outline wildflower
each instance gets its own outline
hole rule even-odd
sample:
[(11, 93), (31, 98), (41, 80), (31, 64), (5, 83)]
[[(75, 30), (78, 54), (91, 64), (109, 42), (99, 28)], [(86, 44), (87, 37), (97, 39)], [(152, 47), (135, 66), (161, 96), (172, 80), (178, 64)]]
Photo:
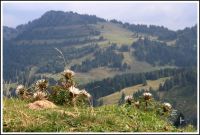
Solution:
[(84, 95), (88, 98), (91, 98), (91, 95), (85, 90), (81, 90), (80, 93)]
[(169, 103), (163, 103), (163, 111), (166, 112), (170, 111), (172, 108), (171, 104)]
[(76, 88), (73, 86), (72, 85), (69, 89), (69, 90), (73, 95), (77, 95), (80, 94), (81, 91), (77, 88)]
[(48, 81), (44, 79), (40, 79), (42, 80), (38, 80), (35, 85), (36, 86), (36, 90), (38, 90), (42, 91), (46, 89), (48, 85)]
[(146, 93), (143, 93), (143, 96), (145, 100), (148, 100), (152, 98), (152, 94), (148, 92), (144, 92)]
[(145, 106), (146, 104), (145, 109), (146, 111), (148, 106), (148, 101), (152, 98), (152, 94), (148, 92), (143, 93), (143, 96), (145, 100)]
[(131, 104), (131, 100), (134, 98), (130, 95), (125, 97), (125, 101), (129, 103), (130, 104)]
[(69, 79), (70, 78), (72, 78), (75, 74), (75, 72), (69, 69), (65, 69), (67, 70), (64, 70), (64, 76)]
[(41, 91), (38, 91), (34, 93), (33, 96), (34, 99), (39, 100), (45, 99), (47, 95), (46, 93)]
[(82, 94), (88, 97), (92, 97), (91, 96), (86, 90), (80, 90), (77, 88), (73, 86), (72, 85), (69, 89), (69, 91), (75, 95), (79, 95)]
[(90, 104), (91, 105), (92, 104), (90, 100), (91, 100), (91, 95), (85, 90), (80, 90), (77, 88), (73, 86), (72, 85), (69, 89), (70, 92), (72, 97), (72, 102), (75, 106), (77, 97), (80, 97), (78, 96), (82, 95), (87, 97)]
[(125, 101), (130, 100), (132, 100), (133, 97), (130, 95), (125, 97)]
[(23, 95), (25, 91), (25, 89), (24, 85), (18, 85), (16, 89), (16, 94), (19, 95)]
[(139, 108), (140, 104), (140, 102), (138, 101), (133, 104), (138, 108)]

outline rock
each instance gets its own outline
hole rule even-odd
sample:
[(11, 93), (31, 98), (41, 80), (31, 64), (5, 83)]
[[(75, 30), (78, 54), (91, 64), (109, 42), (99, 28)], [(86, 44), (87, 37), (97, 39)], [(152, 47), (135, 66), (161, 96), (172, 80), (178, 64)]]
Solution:
[(37, 110), (38, 109), (43, 109), (52, 108), (56, 108), (57, 106), (53, 103), (47, 100), (40, 100), (36, 101), (32, 103), (30, 103), (27, 105), (29, 109)]

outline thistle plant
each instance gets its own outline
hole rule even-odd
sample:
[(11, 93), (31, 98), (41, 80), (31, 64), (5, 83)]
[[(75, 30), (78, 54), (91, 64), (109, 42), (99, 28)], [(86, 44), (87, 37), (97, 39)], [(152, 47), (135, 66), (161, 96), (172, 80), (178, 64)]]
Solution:
[(137, 101), (133, 103), (135, 104), (134, 105), (138, 108), (140, 108), (140, 103), (141, 102)]
[[(60, 81), (61, 81), (58, 85), (54, 86), (51, 87), (52, 91), (50, 95), (49, 94), (49, 99), (58, 104), (63, 105), (71, 105), (76, 106), (77, 102), (78, 104), (80, 100), (81, 102), (81, 106), (83, 102), (85, 104), (87, 102), (92, 106), (92, 96), (84, 89), (81, 90), (76, 87), (75, 85), (75, 81), (73, 79), (75, 72), (69, 69), (65, 69), (61, 75), (65, 78), (61, 78)], [(87, 101), (85, 101), (86, 99)]]
[(42, 80), (38, 80), (35, 84), (35, 90), (38, 91), (45, 91), (48, 86), (48, 81), (44, 79), (40, 79)]
[(127, 96), (125, 98), (125, 102), (127, 102), (130, 106), (131, 104), (133, 99), (132, 95)]
[(79, 90), (79, 89), (73, 86), (72, 86), (67, 90), (69, 90), (72, 100), (73, 105), (75, 106), (76, 104), (77, 99), (82, 96), (87, 98), (87, 99), (90, 104), (91, 105), (92, 105), (91, 102), (91, 97), (92, 97), (87, 91), (83, 89), (84, 90)]
[(36, 91), (33, 95), (33, 99), (35, 100), (39, 100), (46, 99), (47, 98), (47, 94), (44, 92), (40, 91)]
[(19, 98), (23, 100), (24, 99), (26, 99), (30, 98), (30, 93), (28, 93), (27, 89), (28, 91), (27, 87), (26, 89), (24, 85), (18, 85), (15, 92), (16, 92), (16, 94)]
[(36, 100), (40, 100), (48, 98), (47, 97), (47, 91), (46, 90), (48, 86), (48, 81), (44, 79), (40, 79), (42, 80), (38, 80), (35, 84), (35, 93), (33, 93), (33, 99)]
[(20, 97), (23, 97), (24, 93), (25, 95), (26, 87), (25, 89), (24, 85), (18, 85), (15, 92), (16, 92), (16, 95)]
[[(38, 80), (34, 85), (34, 86), (30, 88), (34, 88), (33, 93), (29, 93), (25, 87), (23, 86), (25, 85), (19, 85), (16, 90), (17, 95), (20, 97), (25, 98), (29, 98), (33, 100), (40, 100), (47, 99), (51, 100), (56, 103), (61, 104), (65, 104), (72, 103), (75, 107), (76, 105), (78, 100), (86, 99), (89, 103), (91, 107), (92, 105), (92, 97), (85, 89), (79, 90), (79, 89), (75, 87), (75, 83), (73, 80), (73, 78), (75, 74), (72, 70), (66, 69), (63, 73), (64, 79), (62, 79), (61, 86), (59, 85), (53, 86), (51, 87), (53, 91), (50, 93), (48, 93), (47, 89), (48, 85), (48, 81), (44, 79)], [(32, 95), (28, 97), (27, 95), (31, 95), (30, 94)]]
[(146, 93), (143, 93), (144, 101), (145, 99), (146, 108), (147, 110), (148, 104), (148, 103), (152, 97), (152, 94), (148, 92), (144, 92)]
[(163, 110), (163, 112), (170, 112), (172, 109), (172, 107), (170, 103), (166, 103), (166, 102), (162, 104)]
[(72, 70), (66, 69), (65, 71), (64, 69), (64, 74), (61, 75), (63, 75), (65, 79), (62, 83), (62, 85), (65, 89), (69, 89), (71, 87), (75, 85), (75, 84), (72, 78), (73, 78), (75, 74)]

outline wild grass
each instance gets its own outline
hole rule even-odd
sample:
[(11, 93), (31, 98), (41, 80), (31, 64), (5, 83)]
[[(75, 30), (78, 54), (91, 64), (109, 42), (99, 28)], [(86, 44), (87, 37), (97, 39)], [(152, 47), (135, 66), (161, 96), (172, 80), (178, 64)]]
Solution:
[(132, 106), (124, 106), (126, 105), (121, 106), (113, 105), (98, 107), (93, 110), (90, 108), (78, 108), (78, 115), (73, 107), (60, 106), (55, 109), (35, 110), (31, 110), (26, 107), (27, 103), (28, 102), (17, 99), (9, 99), (3, 98), (3, 131), (6, 132), (182, 132), (180, 131), (189, 132), (194, 132), (195, 130), (193, 127), (189, 126), (182, 129), (178, 129), (174, 127), (164, 119), (153, 111), (143, 111), (136, 108)]
[(55, 50), (59, 52), (60, 56), (57, 57), (62, 58), (65, 64), (64, 67), (67, 65), (66, 62), (65, 58), (62, 52), (62, 51), (57, 48), (54, 48)]

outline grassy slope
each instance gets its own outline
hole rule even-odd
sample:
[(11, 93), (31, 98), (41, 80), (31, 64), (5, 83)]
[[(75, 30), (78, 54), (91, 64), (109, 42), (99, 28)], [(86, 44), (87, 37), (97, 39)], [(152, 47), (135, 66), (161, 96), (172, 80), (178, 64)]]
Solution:
[[(79, 116), (74, 108), (68, 107), (63, 107), (61, 106), (55, 109), (35, 110), (31, 110), (26, 107), (27, 103), (24, 101), (17, 99), (3, 99), (3, 131), (6, 132), (106, 132), (104, 131), (111, 132), (179, 132), (183, 131), (188, 132), (194, 132), (195, 130), (190, 126), (186, 128), (182, 129), (177, 129), (165, 121), (163, 117), (156, 115), (155, 111), (150, 111), (144, 112), (146, 111), (139, 110), (134, 107), (116, 106), (117, 105), (104, 106), (96, 108), (91, 112), (91, 108), (78, 108)], [(73, 118), (70, 113), (74, 114)], [(65, 113), (62, 112), (65, 111)]]
[(122, 89), (120, 92), (116, 92), (107, 96), (101, 98), (99, 98), (103, 100), (103, 104), (107, 105), (108, 104), (117, 104), (122, 94), (123, 91), (125, 94), (126, 95), (131, 95), (135, 92), (141, 89), (149, 89), (149, 87), (155, 88), (156, 89), (158, 88), (160, 83), (164, 83), (165, 80), (169, 78), (167, 77), (163, 78), (161, 78), (157, 80), (147, 80), (147, 86), (143, 86), (143, 84), (140, 84), (133, 86)]
[[(116, 43), (120, 45), (121, 45), (125, 44), (130, 45), (135, 41), (138, 39), (132, 36), (133, 34), (134, 33), (129, 31), (129, 30), (122, 28), (122, 26), (112, 23), (108, 22), (106, 23), (98, 23), (95, 27), (99, 30), (101, 31), (101, 35), (106, 39), (110, 41), (112, 43)], [(100, 28), (103, 26), (104, 26), (104, 28)]]

